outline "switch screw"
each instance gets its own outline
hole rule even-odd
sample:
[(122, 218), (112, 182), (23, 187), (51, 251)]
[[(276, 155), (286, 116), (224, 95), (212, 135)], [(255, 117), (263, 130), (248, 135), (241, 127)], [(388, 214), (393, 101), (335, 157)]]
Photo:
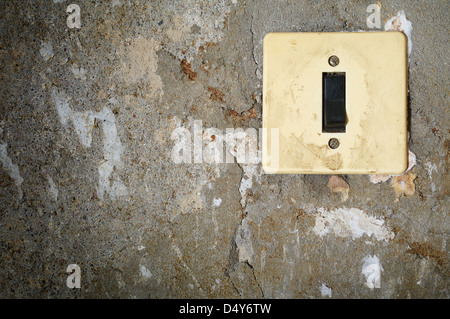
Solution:
[(330, 57), (328, 61), (329, 65), (333, 67), (337, 66), (339, 63), (339, 58), (336, 56), (334, 55)]
[(333, 138), (331, 138), (328, 143), (329, 147), (332, 149), (336, 149), (338, 148), (340, 144), (338, 140), (339, 139)]

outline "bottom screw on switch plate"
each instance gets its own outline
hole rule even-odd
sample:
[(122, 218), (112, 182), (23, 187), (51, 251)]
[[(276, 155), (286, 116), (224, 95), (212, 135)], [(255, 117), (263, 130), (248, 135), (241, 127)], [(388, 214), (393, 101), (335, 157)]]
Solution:
[(333, 138), (331, 138), (328, 143), (328, 146), (332, 149), (336, 149), (338, 148), (340, 144), (338, 140), (339, 139)]

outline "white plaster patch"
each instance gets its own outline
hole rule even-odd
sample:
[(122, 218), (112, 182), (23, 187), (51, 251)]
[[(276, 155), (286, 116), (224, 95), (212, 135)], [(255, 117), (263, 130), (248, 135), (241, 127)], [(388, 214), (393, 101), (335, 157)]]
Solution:
[(149, 279), (154, 276), (153, 275), (144, 265), (141, 265), (140, 268), (140, 272), (143, 278), (144, 277), (145, 279)]
[(394, 238), (394, 233), (387, 228), (384, 224), (384, 219), (378, 219), (372, 216), (367, 215), (365, 212), (356, 208), (339, 208), (335, 210), (329, 211), (323, 208), (319, 208), (318, 213), (315, 217), (315, 225), (313, 230), (316, 235), (321, 236), (331, 233), (339, 237), (352, 237), (352, 239), (360, 238), (364, 235), (371, 236), (373, 235), (378, 241), (383, 240), (387, 241)]
[(53, 49), (52, 45), (50, 41), (48, 42), (41, 41), (41, 44), (40, 53), (44, 60), (44, 61), (48, 61), (50, 59), (54, 56)]
[(238, 252), (239, 262), (247, 262), (252, 265), (252, 259), (254, 252), (252, 245), (251, 238), (251, 232), (246, 218), (244, 218), (241, 223), (241, 224), (238, 228), (235, 240)]
[(261, 162), (261, 149), (258, 150), (258, 144), (257, 135), (246, 131), (236, 131), (224, 140), (231, 155), (235, 157), (238, 163), (246, 163), (241, 165), (243, 172), (239, 188), (239, 191), (241, 195), (241, 206), (245, 207), (249, 190), (251, 190), (253, 186), (253, 177), (259, 183), (261, 182), (262, 166), (257, 164)]
[(51, 177), (47, 174), (47, 178), (49, 183), (49, 192), (54, 201), (57, 201), (58, 197), (58, 190), (56, 186), (56, 185)]
[(411, 36), (412, 30), (412, 24), (408, 19), (407, 21), (406, 16), (404, 10), (402, 10), (397, 13), (397, 15), (393, 17), (386, 22), (384, 27), (385, 31), (400, 31), (404, 33), (407, 37), (408, 39), (408, 56), (410, 56), (412, 49), (412, 40)]
[(93, 112), (89, 111), (85, 112), (71, 112), (71, 120), (73, 124), (75, 132), (79, 138), (81, 144), (86, 147), (91, 147), (92, 137), (92, 133), (95, 121), (95, 117)]
[(222, 202), (222, 199), (220, 198), (214, 198), (213, 201), (213, 206), (217, 207), (221, 207), (220, 206)]
[(366, 277), (366, 281), (365, 285), (369, 288), (372, 289), (377, 288), (381, 288), (381, 271), (383, 271), (383, 269), (379, 260), (377, 256), (373, 256), (369, 255), (370, 256), (366, 256), (363, 260), (364, 263), (362, 269), (362, 274)]
[(436, 186), (434, 182), (433, 181), (433, 172), (438, 172), (438, 169), (436, 164), (432, 164), (431, 162), (427, 162), (425, 163), (425, 167), (426, 169), (428, 174), (431, 181), (431, 190), (433, 194), (436, 190)]
[(320, 288), (322, 297), (327, 297), (331, 298), (332, 296), (332, 289), (328, 287), (323, 283), (322, 284)]
[(76, 112), (72, 111), (69, 105), (69, 99), (62, 90), (53, 88), (52, 94), (52, 98), (62, 125), (67, 127), (69, 121), (71, 121), (82, 145), (90, 148), (92, 140), (92, 133), (95, 119), (102, 123), (103, 137), (103, 156), (104, 160), (98, 165), (99, 181), (97, 189), (97, 195), (100, 199), (104, 199), (104, 192), (108, 193), (113, 200), (117, 198), (128, 194), (126, 187), (119, 176), (115, 175), (111, 182), (112, 173), (117, 169), (121, 169), (123, 165), (121, 158), (123, 151), (122, 145), (117, 130), (114, 113), (108, 107), (104, 107), (101, 112), (94, 112), (90, 111), (82, 112)]
[(97, 118), (103, 121), (103, 144), (104, 162), (98, 167), (100, 177), (99, 182), (99, 187), (97, 191), (100, 198), (102, 198), (105, 191), (114, 199), (118, 197), (127, 195), (127, 191), (126, 187), (118, 175), (116, 176), (113, 182), (110, 182), (110, 178), (114, 169), (121, 169), (123, 166), (121, 159), (123, 151), (122, 145), (118, 134), (114, 114), (109, 108), (104, 107), (101, 113), (97, 113)]
[(257, 165), (253, 165), (249, 164), (250, 165), (243, 165), (242, 168), (244, 172), (241, 181), (239, 188), (239, 191), (241, 195), (241, 204), (243, 208), (246, 205), (247, 197), (249, 190), (251, 190), (253, 186), (253, 177), (254, 177), (259, 181), (260, 181), (261, 173), (261, 167)]
[(3, 166), (3, 167), (10, 176), (15, 182), (16, 187), (17, 185), (19, 199), (22, 199), (23, 195), (22, 191), (21, 186), (23, 179), (20, 174), (19, 167), (15, 164), (12, 161), (10, 157), (8, 157), (7, 150), (7, 144), (0, 144), (0, 161), (2, 162)]

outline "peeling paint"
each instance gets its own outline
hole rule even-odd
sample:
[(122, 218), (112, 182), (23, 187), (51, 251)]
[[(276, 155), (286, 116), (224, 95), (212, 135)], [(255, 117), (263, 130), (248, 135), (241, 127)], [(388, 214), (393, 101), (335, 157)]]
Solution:
[(412, 49), (412, 40), (411, 36), (412, 30), (412, 25), (411, 21), (407, 20), (406, 17), (404, 10), (402, 10), (397, 13), (397, 15), (393, 17), (386, 22), (384, 27), (385, 31), (400, 31), (404, 33), (407, 37), (408, 39), (408, 56), (410, 56)]

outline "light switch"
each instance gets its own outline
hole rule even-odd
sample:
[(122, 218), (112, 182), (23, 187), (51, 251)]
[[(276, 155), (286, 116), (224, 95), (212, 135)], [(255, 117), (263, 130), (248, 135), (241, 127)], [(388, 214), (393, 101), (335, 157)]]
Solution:
[(263, 149), (262, 164), (266, 173), (328, 174), (400, 174), (407, 169), (407, 40), (404, 34), (399, 32), (361, 32), (341, 33), (270, 33), (264, 37), (263, 68)]
[(345, 73), (327, 73), (323, 73), (323, 96), (322, 100), (323, 106), (322, 114), (323, 118), (323, 132), (345, 132), (346, 111), (345, 106)]

